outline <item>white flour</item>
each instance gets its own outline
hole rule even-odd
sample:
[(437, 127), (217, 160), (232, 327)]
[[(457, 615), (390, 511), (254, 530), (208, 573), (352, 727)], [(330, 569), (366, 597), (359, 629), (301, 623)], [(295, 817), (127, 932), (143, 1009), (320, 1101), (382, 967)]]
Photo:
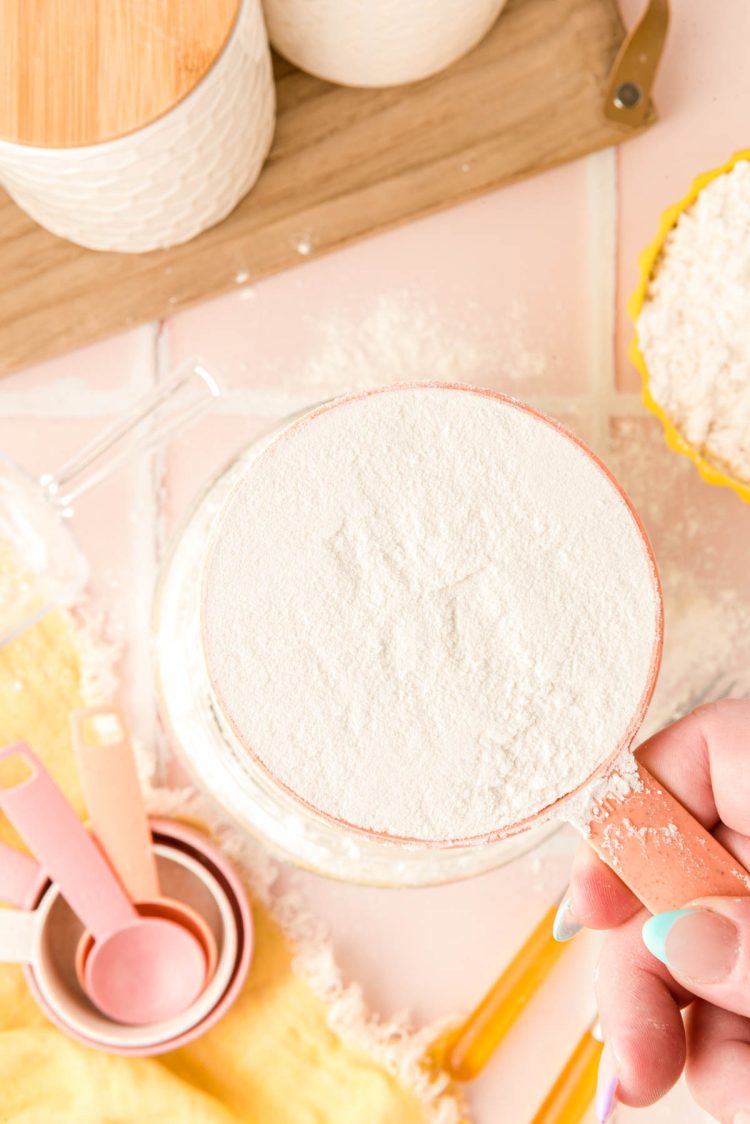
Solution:
[[(381, 291), (363, 300), (342, 302), (324, 315), (301, 315), (300, 325), (306, 339), (294, 354), (279, 359), (254, 355), (238, 364), (243, 379), (230, 392), (229, 404), (260, 417), (283, 417), (301, 408), (311, 407), (327, 398), (372, 387), (421, 381), (458, 382), (502, 388), (511, 393), (522, 386), (525, 396), (536, 395), (551, 385), (562, 368), (563, 344), (550, 324), (542, 341), (527, 304), (516, 298), (491, 314), (471, 300), (453, 298), (440, 302), (404, 287)], [(248, 287), (239, 294), (248, 300), (257, 300), (257, 290)]]
[(354, 319), (351, 313), (336, 313), (317, 323), (317, 348), (302, 369), (287, 374), (287, 380), (294, 387), (314, 390), (318, 400), (327, 395), (341, 394), (378, 385), (397, 384), (423, 380), (518, 386), (534, 389), (548, 372), (549, 362), (530, 326), (527, 309), (520, 300), (511, 301), (491, 322), (470, 304), (450, 315), (423, 296), (404, 290), (394, 290), (379, 294)]
[(706, 459), (738, 480), (750, 482), (750, 163), (740, 161), (733, 170), (708, 184), (668, 237), (637, 326), (640, 345), (648, 367), (653, 397), (660, 403), (688, 443)]
[(324, 412), (276, 441), (250, 468), (226, 508), (205, 572), (204, 639), (208, 664), (222, 708), (242, 739), (280, 780), (315, 807), (358, 826), (418, 839), (445, 840), (479, 836), (533, 814), (580, 783), (621, 740), (639, 703), (649, 671), (657, 624), (651, 566), (629, 511), (609, 482), (577, 447), (554, 428), (496, 399), (461, 391), (422, 386), (371, 395)]

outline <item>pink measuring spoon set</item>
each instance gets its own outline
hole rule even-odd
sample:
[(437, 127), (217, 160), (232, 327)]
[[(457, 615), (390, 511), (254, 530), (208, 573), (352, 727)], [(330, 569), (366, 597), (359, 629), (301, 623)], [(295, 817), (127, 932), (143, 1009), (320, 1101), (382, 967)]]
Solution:
[(118, 708), (103, 706), (73, 713), (72, 731), (92, 832), (85, 828), (37, 756), (22, 742), (0, 749), (0, 807), (35, 858), (0, 845), (0, 900), (18, 908), (0, 912), (0, 961), (23, 963), (30, 990), (46, 1015), (71, 1037), (106, 1051), (134, 1055), (158, 1054), (199, 1037), (224, 1014), (238, 994), (249, 968), (253, 942), (252, 920), (244, 888), (222, 854), (201, 834), (173, 821), (147, 820), (126, 728)]

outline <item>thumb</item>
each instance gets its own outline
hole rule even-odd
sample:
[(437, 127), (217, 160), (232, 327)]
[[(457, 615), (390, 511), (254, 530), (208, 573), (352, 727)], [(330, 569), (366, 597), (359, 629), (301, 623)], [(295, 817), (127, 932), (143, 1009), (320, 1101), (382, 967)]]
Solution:
[(667, 966), (674, 978), (695, 994), (722, 1008), (746, 1016), (750, 1015), (750, 898), (717, 897), (695, 900), (682, 909), (654, 915), (644, 924), (642, 932), (644, 942), (651, 953)]

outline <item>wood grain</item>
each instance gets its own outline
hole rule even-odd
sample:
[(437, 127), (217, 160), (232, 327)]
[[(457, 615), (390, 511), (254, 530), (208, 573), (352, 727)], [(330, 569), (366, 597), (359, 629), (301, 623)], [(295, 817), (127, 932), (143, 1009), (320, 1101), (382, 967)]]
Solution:
[(0, 138), (18, 143), (48, 147), (63, 147), (93, 144), (127, 134), (162, 115), (183, 98), (201, 80), (221, 52), (234, 26), (240, 0), (0, 0)]
[(408, 87), (386, 90), (357, 90), (331, 86), (276, 60), (279, 112), (276, 139), (266, 167), (255, 189), (223, 223), (183, 246), (140, 256), (98, 254), (66, 243), (39, 229), (6, 198), (0, 204), (0, 374), (145, 321), (166, 315), (235, 286), (238, 273), (253, 281), (304, 261), (296, 248), (301, 239), (311, 244), (311, 256), (333, 250), (362, 237), (536, 173), (633, 135), (606, 121), (602, 107), (608, 72), (624, 33), (614, 0), (512, 0), (485, 42), (443, 74)]

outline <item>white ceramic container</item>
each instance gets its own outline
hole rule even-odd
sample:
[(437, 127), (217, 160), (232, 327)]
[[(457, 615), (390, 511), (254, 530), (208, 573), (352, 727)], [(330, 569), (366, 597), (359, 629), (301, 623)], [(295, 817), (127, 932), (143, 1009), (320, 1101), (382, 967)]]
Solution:
[(445, 68), (476, 45), (490, 29), (505, 5), (505, 0), (338, 0), (263, 0), (270, 40), (275, 49), (300, 68), (327, 80), (344, 85), (375, 87), (396, 85), (421, 79)]
[(255, 183), (271, 144), (275, 119), (275, 99), (269, 49), (259, 0), (242, 0), (234, 28), (220, 55), (199, 83), (169, 111), (136, 131), (98, 144), (52, 148), (0, 140), (0, 182), (23, 210), (52, 233), (92, 249), (125, 252), (142, 252), (183, 243), (224, 218)]

